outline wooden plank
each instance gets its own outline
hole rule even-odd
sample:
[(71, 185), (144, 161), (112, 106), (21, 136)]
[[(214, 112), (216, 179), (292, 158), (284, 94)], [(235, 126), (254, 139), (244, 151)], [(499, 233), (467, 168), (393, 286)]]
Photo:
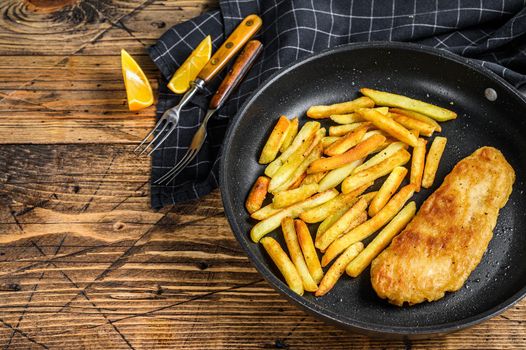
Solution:
[[(119, 21), (118, 26), (126, 31), (129, 36), (146, 47), (154, 44), (162, 34), (175, 24), (188, 20), (201, 14), (201, 13), (218, 7), (217, 0), (185, 1), (171, 1), (163, 0), (153, 2), (137, 11), (133, 15), (124, 17)], [(133, 54), (140, 54), (142, 50), (137, 46), (132, 44), (124, 34), (124, 32), (114, 32), (106, 34), (98, 40), (96, 45), (88, 45), (82, 51), (83, 54), (96, 55), (112, 55), (116, 47), (124, 47)], [(132, 47), (124, 46), (122, 46), (130, 43)]]
[[(0, 272), (0, 309), (5, 321), (16, 324), (30, 296), (31, 304), (20, 324), (27, 336), (47, 346), (68, 349), (79, 347), (102, 331), (107, 337), (97, 338), (97, 344), (121, 348), (127, 344), (107, 321), (110, 320), (133, 347), (138, 349), (159, 346), (157, 340), (172, 347), (199, 348), (221, 348), (232, 346), (247, 348), (285, 346), (292, 348), (346, 348), (358, 345), (368, 348), (407, 346), (408, 343), (376, 340), (345, 332), (316, 320), (291, 305), (268, 286), (253, 268), (235, 241), (222, 214), (220, 199), (217, 192), (198, 203), (179, 205), (172, 212), (154, 213), (147, 210), (147, 201), (135, 202), (125, 209), (114, 209), (105, 202), (114, 203), (129, 194), (128, 186), (139, 183), (148, 177), (143, 173), (147, 163), (130, 155), (128, 146), (62, 145), (13, 145), (0, 148), (0, 168), (8, 180), (0, 195), (7, 203), (13, 203), (14, 214), (2, 209), (2, 220), (12, 220), (0, 226)], [(523, 338), (525, 327), (522, 321), (526, 308), (522, 303), (503, 315), (473, 329), (442, 338), (410, 343), (413, 348), (435, 347), (456, 348), (468, 343), (475, 347), (505, 347), (512, 338), (515, 345), (526, 344)], [(93, 281), (132, 246), (148, 227), (153, 229), (136, 251), (101, 280)], [(39, 183), (39, 192), (23, 190), (18, 193), (8, 186), (12, 183)], [(68, 189), (49, 199), (48, 194), (66, 181)], [(85, 213), (79, 213), (90, 194), (94, 197)], [(46, 234), (21, 239), (25, 231)], [(22, 346), (29, 340), (17, 337), (13, 346)], [(76, 195), (71, 189), (71, 183), (82, 184)], [(83, 186), (97, 183), (101, 195), (93, 196), (96, 187)], [(56, 249), (62, 240), (61, 250), (55, 254)], [(488, 333), (489, 343), (481, 336)]]
[(57, 7), (52, 9), (41, 5), (50, 1), (29, 1), (30, 6), (18, 1), (4, 1), (0, 3), (0, 10), (4, 15), (0, 35), (0, 51), (5, 55), (43, 55), (47, 54), (67, 56), (73, 54), (87, 44), (97, 39), (100, 35), (113, 26), (121, 19), (151, 2), (147, 0), (103, 0), (101, 1), (55, 1)]
[[(62, 51), (55, 51), (51, 43), (47, 54), (52, 52), (53, 56), (43, 58), (42, 61), (26, 58), (17, 65), (0, 65), (0, 138), (0, 142), (5, 144), (22, 143), (121, 143), (140, 142), (154, 124), (154, 106), (138, 112), (129, 112), (126, 105), (125, 94), (120, 68), (120, 48), (126, 48), (144, 68), (152, 86), (156, 91), (158, 71), (147, 56), (146, 47), (151, 44), (169, 27), (215, 5), (215, 1), (182, 1), (176, 4), (169, 2), (159, 2), (136, 10), (130, 15), (122, 14), (131, 9), (131, 4), (112, 16), (119, 19), (114, 26), (104, 29), (95, 40), (81, 42), (82, 48), (72, 57), (61, 57)], [(148, 35), (139, 39), (133, 34), (139, 31), (146, 31)], [(5, 54), (14, 54), (3, 47), (0, 36), (0, 53)], [(28, 65), (35, 66), (35, 69), (27, 70)], [(44, 54), (38, 51), (31, 54)], [(35, 17), (42, 14), (30, 14)]]
[[(0, 4), (6, 19), (0, 26), (0, 150), (0, 346), (11, 349), (204, 349), (242, 348), (337, 349), (360, 348), (452, 349), (461, 348), (512, 349), (526, 347), (526, 301), (521, 302), (503, 314), (471, 329), (446, 336), (416, 341), (392, 341), (352, 334), (324, 323), (298, 309), (272, 289), (254, 269), (232, 235), (223, 212), (218, 190), (203, 199), (155, 212), (149, 209), (149, 158), (136, 158), (131, 152), (133, 145), (152, 125), (153, 108), (131, 114), (124, 106), (124, 92), (120, 78), (119, 49), (125, 46), (138, 60), (154, 84), (157, 71), (144, 52), (168, 27), (216, 5), (215, 1), (152, 1), (139, 8), (141, 1), (110, 0), (73, 2), (69, 0), (26, 0), (26, 4), (9, 0)], [(75, 6), (106, 7), (99, 13), (82, 14), (77, 25), (70, 21)]]
[[(57, 65), (39, 67), (33, 78), (25, 72), (21, 78), (0, 80), (0, 104), (0, 143), (8, 144), (37, 143), (138, 143), (154, 125), (155, 106), (136, 112), (129, 112), (126, 103), (126, 95), (121, 75), (119, 50), (114, 56), (75, 56)], [(138, 56), (146, 68), (152, 87), (156, 90), (158, 72), (151, 61), (142, 52), (144, 56)], [(0, 69), (0, 74), (7, 77), (17, 77), (20, 69)], [(32, 79), (28, 84), (19, 85), (25, 79)]]

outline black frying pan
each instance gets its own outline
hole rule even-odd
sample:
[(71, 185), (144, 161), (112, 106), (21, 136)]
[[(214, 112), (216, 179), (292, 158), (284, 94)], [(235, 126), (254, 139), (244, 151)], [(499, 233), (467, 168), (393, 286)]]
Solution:
[[(516, 90), (492, 72), (472, 64), (468, 60), (446, 52), (421, 46), (398, 43), (370, 43), (343, 46), (311, 56), (280, 71), (263, 84), (245, 103), (233, 121), (225, 140), (221, 170), (221, 191), (225, 210), (235, 236), (255, 266), (271, 285), (301, 307), (321, 318), (349, 329), (369, 333), (412, 337), (453, 331), (468, 327), (496, 315), (512, 305), (526, 294), (526, 203), (524, 182), (526, 169), (526, 102)], [(458, 114), (458, 119), (441, 124), (448, 142), (433, 188), (422, 191), (415, 196), (418, 206), (436, 189), (457, 162), (482, 146), (489, 145), (500, 149), (516, 171), (517, 179), (508, 203), (500, 212), (493, 238), (480, 264), (470, 276), (462, 289), (435, 302), (406, 307), (393, 306), (377, 297), (371, 286), (369, 268), (356, 280), (344, 275), (333, 290), (323, 297), (317, 298), (310, 293), (299, 296), (290, 291), (277, 270), (260, 245), (252, 242), (249, 236), (250, 228), (255, 224), (244, 208), (244, 202), (252, 184), (265, 168), (257, 163), (260, 151), (279, 115), (300, 116), (300, 124), (305, 121), (305, 112), (310, 105), (327, 104), (357, 98), (360, 86), (400, 93), (455, 110)], [(484, 94), (487, 88), (496, 91), (497, 99), (491, 102)], [(281, 233), (272, 231), (272, 235), (285, 247)], [(317, 228), (313, 224), (311, 233)]]

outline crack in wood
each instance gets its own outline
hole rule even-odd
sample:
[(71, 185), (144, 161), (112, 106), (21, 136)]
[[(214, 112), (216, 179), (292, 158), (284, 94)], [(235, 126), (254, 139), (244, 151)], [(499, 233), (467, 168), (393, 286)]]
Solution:
[[(106, 320), (119, 335), (129, 347), (129, 349), (135, 350), (135, 349), (130, 342), (122, 333), (105, 314), (89, 297), (85, 291), (80, 292), (84, 297), (92, 306), (98, 313), (101, 316)], [(63, 276), (69, 282), (78, 290), (80, 289), (79, 285), (75, 282), (62, 270), (53, 262), (48, 262), (53, 266), (58, 269), (58, 270)], [(43, 256), (48, 257), (35, 242), (34, 245)], [(63, 243), (66, 236), (62, 240)], [(57, 250), (54, 255), (59, 251)]]
[[(26, 303), (23, 308), (23, 310), (17, 321), (15, 328), (18, 328), (26, 313), (29, 305), (31, 302), (35, 292), (38, 288), (39, 284), (43, 277), (45, 273), (46, 272), (42, 272), (39, 277), (36, 284), (34, 286)], [(9, 349), (10, 346), (13, 338), (16, 333), (14, 330), (11, 333), (7, 343), (4, 347), (3, 349), (5, 350)]]
[[(45, 274), (44, 270), (39, 277), (30, 295), (16, 324), (15, 328), (18, 328), (26, 313), (34, 295), (39, 286), (40, 282)], [(65, 234), (62, 239), (57, 246), (53, 256), (56, 256), (62, 247), (66, 237)], [(3, 350), (9, 349), (13, 338), (16, 332), (13, 330), (7, 343)], [(31, 241), (32, 245), (37, 248), (39, 252), (43, 254), (43, 252), (37, 244), (33, 241)], [(47, 267), (48, 266), (52, 263), (48, 263)], [(48, 257), (45, 254), (43, 255)]]
[(46, 345), (42, 343), (37, 341), (28, 335), (28, 334), (21, 330), (17, 328), (16, 328), (2, 319), (0, 317), (0, 323), (7, 328), (8, 328), (14, 332), (18, 333), (19, 334), (31, 342), (45, 349), (49, 349), (50, 348)]
[[(156, 226), (156, 224), (165, 218), (167, 214), (165, 214), (138, 238), (134, 241), (130, 247), (101, 273), (91, 282), (87, 284), (81, 292), (84, 292), (90, 288), (93, 284), (93, 283), (102, 279), (108, 274), (122, 266), (128, 259), (130, 257), (139, 251), (143, 247), (137, 247), (136, 244), (140, 241), (146, 238), (153, 230)], [(78, 293), (58, 310), (57, 313), (61, 312), (69, 306), (81, 293)]]
[(124, 30), (127, 34), (136, 40), (142, 45), (146, 48), (148, 45), (134, 35), (132, 31), (122, 22), (122, 19), (116, 22), (110, 21), (111, 24), (116, 28)]
[[(150, 316), (154, 313), (175, 307), (195, 301), (203, 299), (213, 295), (222, 293), (243, 288), (251, 286), (260, 283), (264, 281), (264, 279), (257, 279), (259, 280), (252, 281), (247, 283), (235, 285), (231, 287), (202, 294), (182, 301), (165, 306), (154, 309), (143, 313), (139, 313), (120, 318), (112, 321), (115, 323), (133, 318), (139, 317)], [(158, 315), (153, 315), (154, 318)]]
[[(76, 2), (57, 11), (52, 13), (49, 17), (53, 22), (66, 23), (70, 23), (74, 25), (87, 24), (92, 24), (102, 19), (106, 19), (108, 15), (114, 15), (116, 9), (112, 5), (112, 0), (84, 0), (79, 2)], [(104, 14), (101, 10), (105, 5), (107, 14)]]
[(8, 207), (10, 214), (15, 222), (17, 226), (21, 232), (24, 232), (22, 225), (21, 225), (16, 216), (16, 210), (15, 212), (9, 204)]
[[(56, 66), (60, 64), (66, 59), (80, 52), (85, 49), (88, 45), (96, 43), (105, 33), (114, 27), (111, 24), (107, 27), (102, 29), (89, 40), (85, 42), (75, 49), (69, 54), (63, 56), (53, 65)], [(13, 94), (22, 89), (32, 84), (46, 73), (42, 73), (37, 75), (31, 79), (22, 84), (16, 89), (6, 94), (0, 98), (0, 102), (1, 102), (8, 98)], [(125, 19), (139, 11), (153, 2), (155, 0), (147, 0), (142, 3), (129, 12), (117, 18), (116, 21), (119, 21)], [(104, 17), (108, 22), (108, 19), (105, 15)]]
[(108, 174), (118, 154), (114, 154), (106, 170), (98, 184), (98, 185), (93, 194), (86, 204), (83, 207), (80, 211), (80, 213), (86, 212), (91, 203), (97, 194), (101, 186)]
[[(51, 258), (50, 261), (51, 261), (73, 257), (76, 257), (86, 253), (106, 248), (113, 247), (122, 248), (120, 247), (131, 248), (128, 246), (119, 245), (123, 242), (116, 242), (116, 243), (91, 246), (88, 247), (75, 252), (70, 253), (57, 257)], [(22, 267), (4, 274), (0, 274), (0, 278), (6, 278), (12, 275), (27, 271), (42, 264), (49, 262), (47, 261), (42, 261), (26, 266)], [(215, 216), (224, 214), (221, 212), (210, 216), (182, 223), (173, 224), (173, 228), (180, 228), (200, 222), (208, 219)], [(153, 224), (151, 229), (156, 226), (160, 227), (164, 226), (157, 222)], [(165, 214), (159, 221), (167, 215)]]
[[(182, 347), (185, 348), (187, 343), (195, 328), (196, 324), (196, 322), (195, 322), (199, 315), (200, 309), (201, 311), (200, 305), (197, 311), (194, 316), (190, 330), (184, 340)], [(206, 287), (208, 287), (210, 282), (210, 279), (212, 275), (212, 271), (208, 270), (207, 272), (206, 281)], [(218, 253), (217, 252), (219, 248), (220, 247), (216, 246), (214, 248), (214, 255)], [(208, 267), (207, 265), (205, 268)]]
[[(169, 318), (163, 317), (155, 314), (155, 313), (189, 303), (195, 301), (199, 300), (204, 299), (213, 295), (240, 289), (254, 285), (259, 283), (264, 282), (264, 279), (259, 279), (247, 283), (239, 284), (223, 289), (210, 292), (198, 295), (182, 301), (140, 313), (135, 313), (131, 315), (119, 318), (111, 321), (112, 323), (116, 323), (122, 321), (140, 317), (153, 317), (157, 319), (166, 319), (170, 320)], [(88, 329), (92, 329), (99, 328), (105, 324), (99, 324), (86, 327)], [(63, 331), (65, 332), (55, 333), (56, 335), (69, 333), (72, 331)]]
[(46, 204), (51, 200), (48, 199), (46, 200), (42, 200), (38, 202), (34, 205), (27, 207), (26, 207), (21, 210), (17, 212), (14, 212), (14, 217), (21, 216), (28, 213), (32, 211), (36, 208)]
[[(128, 196), (124, 199), (118, 203), (111, 209), (110, 208), (110, 212), (115, 210), (126, 201), (130, 198), (134, 197), (132, 196), (134, 195), (129, 195), (131, 196)], [(142, 184), (137, 188), (133, 191), (135, 192), (139, 190), (145, 186), (145, 185), (149, 183), (149, 180)]]

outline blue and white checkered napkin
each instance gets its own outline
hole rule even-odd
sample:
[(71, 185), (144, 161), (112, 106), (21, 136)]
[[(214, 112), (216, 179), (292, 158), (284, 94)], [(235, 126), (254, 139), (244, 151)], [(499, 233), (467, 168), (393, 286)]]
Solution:
[[(300, 0), (221, 0), (220, 9), (209, 12), (189, 21), (177, 25), (168, 30), (150, 50), (150, 55), (162, 73), (157, 111), (159, 116), (168, 108), (176, 104), (180, 98), (166, 89), (166, 83), (178, 67), (206, 35), (212, 35), (214, 49), (218, 48), (225, 38), (245, 16), (255, 13), (263, 18), (263, 26), (257, 37), (264, 45), (263, 53), (238, 89), (209, 124), (208, 137), (201, 151), (194, 160), (177, 178), (174, 182), (166, 186), (151, 185), (151, 207), (156, 208), (198, 198), (208, 193), (218, 185), (218, 172), (222, 141), (229, 121), (247, 97), (267, 78), (277, 70), (312, 53), (346, 43), (370, 41), (399, 41), (414, 42), (448, 50), (463, 56), (475, 59), (507, 80), (522, 91), (526, 90), (526, 3), (522, 0), (494, 0), (490, 1), (470, 0), (447, 1), (387, 0), (380, 1)], [(152, 157), (152, 181), (156, 180), (172, 167), (185, 153), (192, 137), (205, 113), (210, 95), (219, 82), (220, 76), (209, 88), (208, 92), (193, 99), (183, 111), (177, 129), (167, 141)]]

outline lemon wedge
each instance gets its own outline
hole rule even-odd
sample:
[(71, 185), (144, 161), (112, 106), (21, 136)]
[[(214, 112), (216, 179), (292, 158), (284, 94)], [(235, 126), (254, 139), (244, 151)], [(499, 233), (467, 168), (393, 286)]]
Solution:
[(190, 83), (195, 80), (200, 71), (204, 67), (211, 57), (212, 45), (211, 37), (209, 36), (202, 40), (198, 46), (194, 49), (190, 55), (185, 61), (177, 70), (167, 85), (170, 90), (177, 94), (184, 94), (190, 87)]
[(144, 73), (136, 61), (123, 49), (121, 51), (121, 58), (122, 72), (126, 90), (129, 110), (134, 111), (142, 109), (152, 105), (154, 101), (152, 89), (149, 82)]

